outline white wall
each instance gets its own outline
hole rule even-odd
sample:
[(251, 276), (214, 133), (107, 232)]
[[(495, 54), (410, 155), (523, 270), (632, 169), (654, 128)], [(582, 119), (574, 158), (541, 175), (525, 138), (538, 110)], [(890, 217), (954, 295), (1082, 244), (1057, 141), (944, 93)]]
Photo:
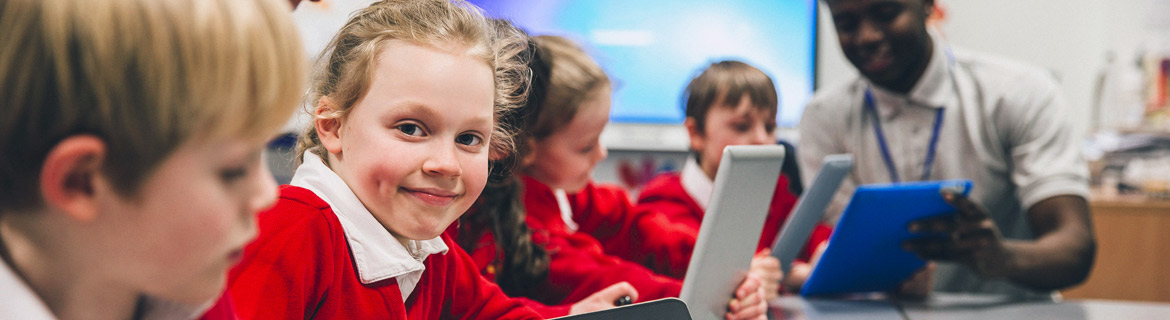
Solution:
[[(1111, 50), (1126, 58), (1130, 57), (1140, 42), (1150, 36), (1155, 25), (1170, 21), (1170, 0), (939, 0), (947, 10), (947, 19), (943, 24), (942, 30), (950, 43), (956, 47), (1004, 56), (1050, 69), (1059, 78), (1071, 106), (1069, 117), (1084, 132), (1089, 129), (1090, 109), (1096, 76), (1105, 63), (1106, 53)], [(820, 22), (818, 88), (853, 77), (857, 73), (842, 56), (827, 8), (821, 3)]]

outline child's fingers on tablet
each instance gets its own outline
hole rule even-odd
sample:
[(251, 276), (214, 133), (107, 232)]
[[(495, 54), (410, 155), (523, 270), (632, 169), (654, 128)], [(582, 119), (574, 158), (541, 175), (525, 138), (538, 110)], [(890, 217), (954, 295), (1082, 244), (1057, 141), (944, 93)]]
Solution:
[(757, 287), (755, 291), (740, 299), (733, 299), (733, 303), (728, 306), (732, 306), (726, 316), (729, 319), (756, 319), (766, 315), (767, 309), (767, 304), (764, 300), (765, 295), (762, 288)]

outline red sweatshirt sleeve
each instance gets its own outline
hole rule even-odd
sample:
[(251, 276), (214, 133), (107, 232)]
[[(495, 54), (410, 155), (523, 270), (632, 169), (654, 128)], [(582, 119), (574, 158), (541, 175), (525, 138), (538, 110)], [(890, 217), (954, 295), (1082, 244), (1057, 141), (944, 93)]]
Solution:
[(786, 221), (794, 207), (797, 200), (796, 196), (789, 191), (788, 180), (786, 176), (780, 175), (776, 185), (774, 191), (769, 208), (757, 247), (757, 251), (767, 248), (771, 248), (777, 237), (782, 226)]
[(833, 233), (834, 230), (823, 224), (817, 224), (812, 233), (808, 238), (808, 243), (804, 244), (804, 249), (800, 251), (800, 255), (796, 257), (796, 260), (803, 262), (808, 262), (816, 251), (818, 246), (827, 242), (829, 242), (829, 238)]
[[(660, 175), (647, 184), (639, 195), (636, 211), (642, 213), (635, 216), (634, 226), (630, 232), (632, 241), (627, 250), (612, 252), (629, 260), (638, 262), (650, 268), (656, 272), (680, 279), (684, 277), (702, 221), (704, 211), (685, 190), (677, 173), (668, 173)], [(797, 197), (789, 191), (787, 176), (781, 175), (777, 183), (757, 246), (757, 251), (771, 247), (795, 205)], [(807, 261), (817, 246), (826, 241), (831, 230), (823, 225), (817, 225), (798, 259)]]
[[(520, 300), (510, 298), (493, 282), (481, 276), (471, 258), (447, 235), (443, 233), (442, 238), (448, 247), (448, 252), (444, 258), (451, 259), (451, 264), (445, 269), (447, 278), (455, 281), (449, 281), (443, 299), (451, 299), (451, 314), (463, 316), (459, 319), (541, 319), (535, 312)], [(436, 259), (441, 257), (432, 256), (427, 259)]]
[(642, 302), (667, 297), (677, 297), (681, 289), (681, 281), (656, 274), (642, 266), (604, 253), (599, 243), (588, 234), (576, 233), (545, 232), (538, 227), (533, 228), (537, 230), (533, 238), (536, 243), (545, 247), (550, 254), (550, 270), (547, 285), (542, 288), (539, 299), (545, 303), (551, 304), (576, 302), (602, 289), (622, 281), (627, 281), (637, 289)]
[[(496, 270), (497, 266), (496, 261), (499, 255), (495, 243), (494, 236), (490, 230), (483, 230), (479, 235), (479, 239), (475, 239), (472, 251), (466, 252), (477, 270), (486, 279), (492, 281), (500, 270)], [(549, 305), (524, 297), (512, 297), (546, 318), (552, 318), (565, 316), (569, 314), (571, 308), (571, 304)], [(447, 236), (454, 239), (460, 235), (459, 228), (479, 228), (490, 229), (489, 227), (465, 223), (461, 225), (454, 224), (448, 228), (445, 232)], [(479, 214), (473, 210), (464, 214)]]
[(526, 306), (532, 309), (545, 318), (553, 318), (567, 316), (571, 311), (572, 304), (549, 305), (524, 297), (517, 297), (513, 299), (521, 301)]
[(225, 291), (216, 301), (213, 306), (204, 312), (205, 313), (198, 318), (201, 320), (238, 320), (235, 309), (231, 302), (229, 295)]
[[(529, 177), (522, 177), (525, 184), (524, 202), (527, 213), (526, 221), (533, 232), (532, 240), (546, 249), (550, 256), (549, 278), (531, 298), (546, 304), (556, 304), (573, 303), (613, 284), (623, 281), (629, 282), (638, 290), (640, 300), (646, 301), (664, 297), (676, 297), (681, 289), (681, 281), (656, 274), (638, 264), (607, 254), (594, 236), (587, 232), (569, 230), (561, 218), (558, 206), (551, 190), (545, 185)], [(579, 223), (592, 226), (587, 220), (573, 219)]]
[(578, 232), (585, 232), (597, 239), (606, 253), (621, 256), (630, 255), (631, 244), (636, 244), (632, 237), (631, 230), (635, 227), (634, 222), (645, 213), (635, 209), (629, 198), (628, 193), (619, 186), (589, 183), (583, 190), (569, 196), (570, 204), (574, 214), (573, 219), (579, 226)]
[[(789, 181), (785, 175), (781, 175), (777, 183), (769, 211), (757, 250), (762, 250), (766, 248), (770, 248), (777, 238), (782, 227), (792, 212), (797, 201), (797, 197), (790, 192)], [(823, 224), (817, 224), (812, 231), (801, 252), (797, 257), (797, 261), (807, 262), (820, 244), (826, 242), (831, 232), (830, 228)]]
[(330, 283), (334, 283), (336, 262), (349, 259), (348, 253), (334, 248), (345, 248), (344, 235), (332, 233), (340, 227), (331, 227), (337, 221), (323, 216), (328, 212), (290, 198), (282, 197), (275, 206), (259, 215), (260, 234), (257, 239), (245, 249), (244, 259), (229, 273), (229, 289), (237, 314), (244, 319), (311, 319)]
[(639, 195), (637, 210), (642, 213), (634, 223), (634, 228), (631, 232), (633, 240), (627, 253), (618, 253), (629, 260), (638, 262), (659, 273), (681, 280), (685, 275), (701, 225), (703, 210), (686, 192), (682, 187), (677, 173), (661, 174), (647, 184)]

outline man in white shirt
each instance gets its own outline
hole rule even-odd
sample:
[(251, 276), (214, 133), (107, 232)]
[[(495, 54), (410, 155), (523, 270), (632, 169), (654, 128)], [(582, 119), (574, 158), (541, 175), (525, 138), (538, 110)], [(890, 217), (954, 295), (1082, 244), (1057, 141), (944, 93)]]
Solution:
[(903, 247), (925, 259), (938, 261), (933, 287), (934, 291), (1000, 293), (1019, 295), (1045, 294), (1080, 283), (1087, 277), (1096, 251), (1087, 202), (1087, 166), (1079, 152), (1079, 138), (1065, 116), (1067, 105), (1053, 80), (1040, 69), (997, 58), (953, 50), (927, 31), (926, 22), (933, 4), (932, 0), (825, 0), (831, 12), (843, 52), (862, 76), (847, 83), (820, 90), (805, 110), (801, 125), (800, 163), (806, 177), (818, 171), (823, 155), (851, 152), (858, 160), (856, 169), (836, 197), (828, 218), (835, 221), (857, 185), (904, 181), (966, 179), (975, 181), (971, 196), (943, 195), (959, 210), (956, 216), (911, 224), (911, 231), (950, 232), (950, 238), (906, 242)]

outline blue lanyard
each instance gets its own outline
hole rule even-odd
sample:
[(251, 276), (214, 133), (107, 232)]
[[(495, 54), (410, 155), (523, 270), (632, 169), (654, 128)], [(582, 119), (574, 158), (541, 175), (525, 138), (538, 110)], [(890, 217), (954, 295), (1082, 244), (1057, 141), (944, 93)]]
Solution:
[[(877, 110), (875, 104), (871, 89), (867, 87), (864, 94), (865, 103), (872, 116), (874, 131), (879, 144), (886, 167), (893, 182), (901, 182), (892, 159), (881, 125), (880, 118)], [(921, 180), (924, 181), (928, 179), (932, 170), (936, 149), (944, 114), (944, 110), (941, 106), (936, 112), (935, 120), (933, 125), (931, 138), (925, 159), (923, 172)]]

